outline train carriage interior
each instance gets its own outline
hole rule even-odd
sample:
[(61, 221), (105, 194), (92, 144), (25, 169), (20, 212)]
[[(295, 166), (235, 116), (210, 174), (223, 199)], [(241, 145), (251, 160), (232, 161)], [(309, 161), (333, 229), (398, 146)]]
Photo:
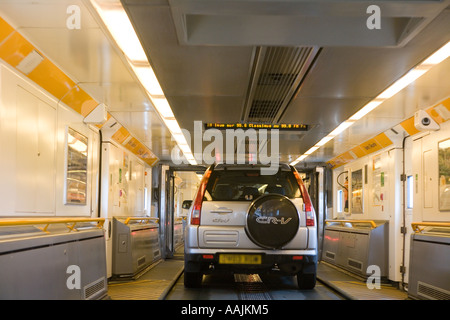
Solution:
[[(174, 315), (268, 315), (281, 306), (254, 302), (251, 309), (241, 309), (233, 300), (450, 300), (450, 0), (407, 1), (323, 0), (0, 0), (0, 259), (0, 300), (184, 300), (172, 311)], [(288, 225), (294, 234), (278, 245), (265, 244), (288, 236)], [(207, 300), (211, 309), (196, 308), (193, 304)], [(258, 229), (258, 242), (252, 228)]]

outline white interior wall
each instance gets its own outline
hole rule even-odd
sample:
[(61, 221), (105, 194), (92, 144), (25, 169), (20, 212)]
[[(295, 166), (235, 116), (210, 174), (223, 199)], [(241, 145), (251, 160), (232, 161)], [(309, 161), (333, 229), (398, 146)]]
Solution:
[[(401, 189), (400, 176), (402, 168), (402, 153), (400, 149), (394, 147), (392, 148), (387, 148), (376, 153), (363, 157), (352, 162), (333, 171), (333, 218), (360, 220), (384, 220), (389, 222), (389, 279), (395, 281), (400, 281), (401, 277), (400, 271), (401, 259), (402, 236), (398, 231), (401, 224), (401, 202), (394, 200), (401, 198)], [(337, 199), (338, 190), (343, 190), (336, 182), (337, 175), (344, 171), (348, 172), (348, 200), (349, 204), (348, 212), (343, 211), (338, 212)], [(355, 198), (351, 196), (355, 190), (352, 178), (352, 173), (356, 172), (362, 170), (362, 195), (363, 208), (362, 212), (355, 212), (352, 202)], [(343, 184), (345, 173), (340, 179), (341, 184)]]
[(102, 161), (101, 216), (105, 218), (105, 222), (104, 226), (105, 230), (106, 249), (107, 259), (107, 276), (112, 277), (112, 229), (111, 231), (113, 217), (118, 216), (140, 216), (149, 215), (144, 206), (144, 195), (147, 187), (147, 192), (151, 193), (151, 183), (149, 188), (148, 182), (146, 178), (145, 172), (151, 171), (149, 167), (146, 167), (145, 163), (129, 151), (113, 142), (104, 142), (102, 145)]
[[(96, 129), (83, 123), (83, 117), (68, 107), (60, 103), (52, 96), (22, 75), (0, 61), (0, 174), (2, 178), (0, 184), (0, 193), (2, 197), (0, 204), (0, 216), (97, 216), (98, 160), (98, 133)], [(66, 153), (66, 132), (68, 127), (72, 128), (88, 138), (88, 163), (86, 205), (64, 204)]]
[[(423, 132), (406, 138), (404, 142), (404, 156), (403, 152), (403, 138), (399, 137), (393, 146), (384, 149), (356, 160), (333, 170), (333, 218), (338, 219), (389, 220), (389, 279), (393, 281), (401, 281), (400, 267), (403, 263), (406, 267), (405, 282), (408, 282), (410, 238), (412, 233), (411, 222), (429, 221), (444, 222), (450, 221), (450, 211), (439, 210), (439, 193), (440, 184), (438, 156), (438, 143), (450, 138), (450, 122), (444, 122), (438, 131)], [(343, 190), (336, 180), (340, 173), (347, 171), (349, 179), (349, 202), (351, 202), (352, 184), (352, 172), (363, 169), (363, 180), (367, 169), (367, 183), (363, 182), (363, 200), (364, 208), (363, 213), (352, 212), (350, 204), (348, 212), (338, 210), (337, 200), (338, 190)], [(412, 187), (413, 199), (412, 208), (408, 208), (405, 195), (405, 205), (403, 209), (403, 192), (408, 193), (408, 187)], [(401, 178), (403, 170), (403, 155), (405, 160), (404, 165), (405, 177), (412, 177), (412, 186), (406, 182), (404, 187)], [(400, 230), (404, 223), (407, 229), (403, 248), (403, 234)], [(344, 175), (339, 180), (343, 183)]]
[[(70, 108), (64, 105), (44, 90), (7, 65), (0, 62), (0, 174), (2, 178), (0, 184), (0, 216), (91, 216), (96, 217), (98, 213), (99, 173), (99, 137), (98, 128), (83, 123), (83, 117)], [(102, 211), (101, 216), (107, 219), (104, 224), (108, 261), (111, 261), (110, 222), (113, 216), (143, 216), (146, 212), (144, 206), (144, 192), (151, 194), (151, 174), (149, 175), (150, 183), (145, 182), (145, 172), (151, 172), (144, 162), (127, 150), (110, 142), (102, 145), (102, 191)], [(65, 201), (67, 128), (71, 128), (88, 138), (88, 160), (86, 204), (66, 204)], [(108, 262), (108, 275), (112, 265)], [(150, 212), (150, 203), (146, 211)]]
[(109, 148), (104, 148), (102, 155), (108, 168), (102, 173), (107, 180), (105, 187), (107, 186), (108, 198), (108, 205), (105, 209), (105, 217), (122, 216), (144, 216), (144, 199), (145, 177), (145, 164), (137, 157), (127, 150), (111, 142), (106, 144)]
[(450, 139), (450, 122), (442, 123), (440, 130), (418, 135), (412, 137), (413, 153), (412, 173), (415, 179), (414, 188), (414, 196), (413, 221), (423, 221), (450, 222), (450, 210), (441, 209), (439, 205), (440, 195), (440, 185), (438, 151), (438, 146), (440, 142)]

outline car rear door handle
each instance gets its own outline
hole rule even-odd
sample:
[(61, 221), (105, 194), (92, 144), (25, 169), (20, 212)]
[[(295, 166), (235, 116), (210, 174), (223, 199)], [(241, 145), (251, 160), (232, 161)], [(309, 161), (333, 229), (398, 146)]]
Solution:
[(216, 213), (223, 214), (232, 213), (233, 211), (232, 209), (226, 208), (219, 208), (217, 209), (209, 211), (212, 213)]

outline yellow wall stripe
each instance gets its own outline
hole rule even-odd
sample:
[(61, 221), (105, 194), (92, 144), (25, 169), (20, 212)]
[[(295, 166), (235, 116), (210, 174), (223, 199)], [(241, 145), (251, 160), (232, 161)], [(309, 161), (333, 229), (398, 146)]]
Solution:
[(0, 17), (0, 43), (4, 41), (10, 34), (14, 32), (14, 28), (13, 28), (4, 20)]
[[(46, 90), (54, 96), (59, 99), (65, 96), (75, 85), (75, 83), (50, 61), (48, 59), (44, 59), (33, 71), (28, 74), (28, 78)], [(73, 106), (67, 104), (71, 107)]]
[(436, 109), (437, 107), (442, 106), (450, 112), (450, 98), (447, 98), (438, 104), (429, 108), (425, 111), (439, 124), (440, 124), (448, 120), (449, 119), (444, 119), (438, 112)]
[(149, 165), (152, 166), (159, 160), (145, 145), (143, 145), (140, 141), (133, 137), (126, 128), (120, 127), (112, 136), (112, 140), (123, 146), (128, 150), (140, 158)]
[(380, 150), (392, 144), (394, 144), (385, 133), (381, 133), (375, 137), (366, 141), (358, 146), (326, 162), (334, 169), (351, 162), (355, 160), (364, 156)]
[(404, 129), (409, 135), (413, 135), (418, 133), (420, 132), (419, 130), (415, 128), (414, 123), (414, 117), (412, 117), (408, 119), (402, 122), (401, 121), (401, 125)]
[[(61, 70), (40, 52), (26, 39), (10, 25), (6, 21), (0, 17), (0, 58), (10, 65), (15, 68), (24, 58), (35, 49), (44, 59), (39, 65), (26, 76), (35, 83), (44, 89), (78, 113), (85, 117), (98, 105), (98, 102), (82, 89)], [(129, 150), (135, 154), (151, 166), (159, 160), (148, 148), (133, 137), (125, 146)], [(121, 144), (131, 135), (125, 128), (121, 127), (113, 136), (114, 140)], [(108, 114), (108, 120), (112, 115)]]
[(359, 158), (367, 154), (361, 146), (356, 146), (358, 147), (353, 148), (351, 151)]
[(16, 67), (34, 48), (24, 37), (17, 32), (13, 32), (13, 34), (8, 37), (2, 44), (0, 47), (0, 58), (10, 65)]
[(365, 150), (366, 154), (369, 154), (379, 150), (383, 147), (379, 144), (375, 138), (373, 138), (361, 144), (360, 146)]
[(87, 94), (87, 93), (77, 86), (75, 86), (61, 99), (65, 104), (70, 105), (72, 109), (73, 109), (84, 117), (88, 115), (98, 104), (94, 99)]
[[(382, 133), (371, 139), (350, 150), (359, 158), (382, 149), (392, 144), (394, 144), (385, 133)], [(446, 121), (450, 120), (450, 118), (445, 119), (436, 111), (436, 107), (443, 106), (450, 112), (450, 96), (430, 108), (426, 109), (426, 111), (434, 120), (440, 124)], [(334, 169), (339, 167), (356, 159), (353, 158), (349, 159), (348, 155), (348, 151), (326, 162)], [(416, 134), (420, 132), (414, 125), (414, 117), (411, 117), (399, 123), (410, 136)]]
[(388, 138), (388, 136), (384, 133), (382, 133), (380, 134), (374, 138), (381, 146), (383, 148), (384, 148), (394, 143)]
[(112, 137), (113, 140), (120, 144), (124, 144), (123, 143), (130, 135), (130, 134), (126, 128), (122, 127), (120, 129), (116, 131)]

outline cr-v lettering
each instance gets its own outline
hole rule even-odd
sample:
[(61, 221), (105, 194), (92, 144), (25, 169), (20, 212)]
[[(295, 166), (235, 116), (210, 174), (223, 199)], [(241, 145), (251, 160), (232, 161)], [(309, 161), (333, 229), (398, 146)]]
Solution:
[(286, 219), (283, 217), (279, 219), (275, 217), (257, 217), (256, 220), (256, 222), (263, 224), (267, 224), (271, 223), (276, 224), (281, 224), (283, 225), (289, 223), (292, 219), (293, 218), (288, 218)]

